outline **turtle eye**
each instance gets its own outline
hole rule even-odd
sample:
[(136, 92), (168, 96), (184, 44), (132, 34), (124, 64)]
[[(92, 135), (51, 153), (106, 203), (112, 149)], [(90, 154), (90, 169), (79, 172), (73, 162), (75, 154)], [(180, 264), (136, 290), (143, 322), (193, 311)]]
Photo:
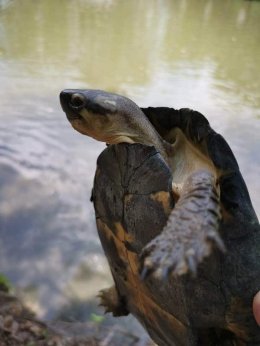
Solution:
[(85, 99), (83, 95), (78, 93), (76, 93), (71, 96), (70, 105), (73, 108), (80, 109), (78, 108), (83, 108), (85, 105)]

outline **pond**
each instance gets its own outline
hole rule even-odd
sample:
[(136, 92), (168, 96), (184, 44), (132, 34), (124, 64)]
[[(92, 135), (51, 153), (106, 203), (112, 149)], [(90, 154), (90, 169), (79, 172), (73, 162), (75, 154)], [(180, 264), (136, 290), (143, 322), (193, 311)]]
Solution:
[(50, 319), (61, 317), (68, 319), (87, 320), (90, 313), (97, 310), (94, 298), (98, 290), (111, 284), (110, 274), (97, 236), (93, 208), (90, 198), (97, 157), (105, 146), (72, 130), (60, 107), (58, 97), (60, 90), (67, 88), (99, 88), (123, 94), (131, 98), (140, 106), (167, 106), (177, 108), (187, 107), (195, 109), (206, 115), (214, 129), (225, 137), (234, 151), (247, 184), (256, 212), (260, 215), (260, 2), (237, 0), (140, 0), (62, 0), (58, 1), (46, 0), (0, 0), (0, 85), (1, 89), (0, 120), (0, 253), (1, 272), (7, 275), (20, 294), (41, 318)]

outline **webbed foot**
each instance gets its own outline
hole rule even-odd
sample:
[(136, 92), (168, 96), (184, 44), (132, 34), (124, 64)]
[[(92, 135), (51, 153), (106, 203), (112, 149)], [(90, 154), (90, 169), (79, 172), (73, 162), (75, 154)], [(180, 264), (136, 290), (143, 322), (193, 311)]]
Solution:
[(145, 246), (141, 254), (142, 266), (141, 278), (144, 278), (151, 274), (156, 277), (165, 279), (171, 274), (175, 276), (182, 275), (188, 273), (195, 275), (199, 264), (203, 259), (211, 254), (213, 247), (218, 247), (221, 251), (225, 251), (225, 246), (218, 232), (218, 228), (220, 216), (219, 200), (215, 189), (213, 176), (207, 172), (202, 171), (192, 174), (186, 182), (179, 200), (169, 217), (167, 224), (160, 235), (155, 238)]
[(105, 309), (105, 313), (107, 313), (111, 312), (115, 317), (118, 316), (125, 316), (129, 314), (129, 312), (126, 307), (126, 305), (122, 297), (120, 297), (115, 286), (111, 287), (107, 289), (100, 290), (98, 296), (100, 300), (100, 304), (99, 305), (104, 307)]

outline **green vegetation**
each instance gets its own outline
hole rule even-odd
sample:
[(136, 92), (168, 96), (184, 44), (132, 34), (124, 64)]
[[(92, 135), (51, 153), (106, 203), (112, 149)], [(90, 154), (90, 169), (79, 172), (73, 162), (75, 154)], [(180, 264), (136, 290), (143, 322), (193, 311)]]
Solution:
[(105, 318), (104, 316), (98, 315), (94, 313), (92, 313), (90, 318), (92, 322), (98, 323), (98, 324), (103, 322)]
[(12, 286), (10, 282), (6, 277), (6, 276), (0, 273), (0, 290), (8, 292), (12, 289)]

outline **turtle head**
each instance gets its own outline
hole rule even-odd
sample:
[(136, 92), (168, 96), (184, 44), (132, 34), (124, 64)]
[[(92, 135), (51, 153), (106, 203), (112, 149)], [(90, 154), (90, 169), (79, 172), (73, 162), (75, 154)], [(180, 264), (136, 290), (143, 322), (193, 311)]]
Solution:
[[(88, 90), (69, 89), (61, 91), (60, 95), (61, 105), (67, 117), (73, 128), (81, 133), (92, 137), (100, 141), (108, 142), (109, 143), (115, 141), (116, 134), (120, 136), (119, 130), (120, 126), (119, 122), (121, 117), (116, 116), (116, 113), (120, 112), (116, 95), (111, 94), (107, 94), (104, 92), (96, 90)], [(118, 126), (118, 131), (115, 127), (116, 123)]]
[(134, 143), (140, 143), (148, 145), (153, 145), (164, 155), (163, 141), (159, 135), (140, 108), (131, 100), (123, 96), (99, 90), (65, 89), (60, 94), (61, 105), (69, 120), (73, 128), (82, 133), (103, 142), (110, 144), (115, 144), (123, 142)]

